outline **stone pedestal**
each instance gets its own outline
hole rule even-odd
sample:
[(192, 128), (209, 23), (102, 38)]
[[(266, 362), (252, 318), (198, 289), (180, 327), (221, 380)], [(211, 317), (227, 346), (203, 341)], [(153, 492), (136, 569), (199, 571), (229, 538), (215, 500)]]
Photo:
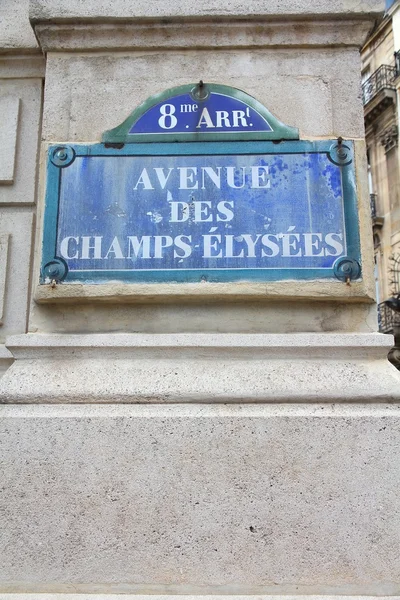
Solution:
[[(7, 245), (8, 284), (15, 293), (24, 286), (26, 305), (16, 308), (9, 289), (3, 310), (4, 344), (0, 352), (1, 452), (3, 463), (0, 535), (0, 600), (104, 600), (184, 597), (287, 598), (400, 597), (399, 519), (400, 374), (386, 359), (393, 340), (378, 333), (373, 293), (372, 242), (364, 152), (359, 47), (379, 14), (376, 1), (318, 2), (176, 2), (130, 2), (32, 0), (29, 16), (46, 63), (39, 180), (34, 250), (29, 255), (32, 218), (24, 191), (34, 189), (34, 174), (15, 187), (15, 206), (0, 209), (8, 226), (1, 234), (14, 236), (19, 246)], [(45, 156), (49, 143), (99, 142), (103, 131), (114, 128), (144, 99), (168, 88), (200, 79), (242, 88), (266, 105), (281, 121), (299, 128), (303, 139), (352, 139), (357, 149), (357, 182), (363, 279), (355, 283), (313, 281), (266, 285), (264, 290), (238, 285), (236, 294), (210, 294), (206, 288), (162, 294), (155, 284), (139, 297), (125, 287), (100, 294), (91, 286), (38, 288), (45, 187)], [(0, 29), (7, 52), (20, 46)]]

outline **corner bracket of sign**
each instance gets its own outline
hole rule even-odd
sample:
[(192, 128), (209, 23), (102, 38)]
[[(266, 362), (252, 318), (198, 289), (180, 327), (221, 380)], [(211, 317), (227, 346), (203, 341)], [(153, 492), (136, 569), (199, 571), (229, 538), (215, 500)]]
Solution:
[(171, 88), (159, 94), (153, 95), (135, 109), (125, 121), (115, 128), (104, 132), (102, 136), (102, 143), (112, 146), (131, 143), (172, 142), (225, 141), (264, 141), (299, 140), (299, 130), (283, 123), (256, 99), (239, 89), (223, 85), (199, 82)]
[(57, 146), (52, 148), (50, 152), (50, 160), (55, 167), (63, 168), (67, 167), (72, 164), (76, 157), (76, 153), (74, 149), (70, 146)]
[(328, 153), (328, 157), (330, 161), (334, 164), (338, 166), (347, 166), (351, 164), (353, 160), (353, 156), (352, 149), (349, 145), (344, 142), (342, 137), (338, 137), (337, 142), (331, 145)]
[(41, 276), (41, 284), (50, 283), (61, 283), (66, 277), (68, 273), (68, 266), (66, 262), (63, 258), (58, 257), (54, 257), (54, 259), (50, 260), (43, 266)]
[(333, 267), (333, 271), (336, 278), (344, 282), (348, 282), (360, 278), (361, 272), (361, 267), (359, 263), (354, 259), (347, 256), (338, 258)]

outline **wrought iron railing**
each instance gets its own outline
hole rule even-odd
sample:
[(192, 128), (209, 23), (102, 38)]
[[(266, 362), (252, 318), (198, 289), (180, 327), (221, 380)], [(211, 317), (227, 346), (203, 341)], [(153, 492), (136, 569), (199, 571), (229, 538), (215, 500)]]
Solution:
[(399, 74), (400, 72), (400, 50), (394, 53), (395, 62), (395, 66), (397, 74)]
[(378, 304), (378, 320), (379, 332), (384, 333), (393, 334), (393, 330), (395, 326), (400, 326), (400, 313), (396, 312), (391, 308), (384, 302)]
[(362, 90), (363, 104), (365, 105), (377, 94), (384, 88), (395, 89), (394, 81), (398, 72), (395, 66), (382, 65), (362, 84)]
[(400, 253), (394, 253), (389, 256), (389, 263), (390, 283), (392, 287), (392, 292), (400, 298)]
[(371, 215), (372, 219), (375, 219), (377, 216), (376, 205), (377, 195), (375, 194), (370, 194), (370, 205)]

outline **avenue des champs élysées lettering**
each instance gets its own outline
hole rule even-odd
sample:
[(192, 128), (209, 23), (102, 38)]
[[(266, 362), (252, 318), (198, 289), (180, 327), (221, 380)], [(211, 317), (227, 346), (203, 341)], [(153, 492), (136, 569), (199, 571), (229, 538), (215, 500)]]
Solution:
[(103, 133), (102, 143), (53, 145), (48, 150), (46, 198), (41, 276), (41, 283), (105, 283), (115, 280), (126, 283), (267, 281), (326, 279), (347, 281), (361, 277), (359, 237), (353, 143), (343, 139), (315, 141), (299, 140), (298, 130), (283, 124), (255, 99), (238, 89), (200, 82), (171, 89), (150, 98), (135, 110), (119, 127)]

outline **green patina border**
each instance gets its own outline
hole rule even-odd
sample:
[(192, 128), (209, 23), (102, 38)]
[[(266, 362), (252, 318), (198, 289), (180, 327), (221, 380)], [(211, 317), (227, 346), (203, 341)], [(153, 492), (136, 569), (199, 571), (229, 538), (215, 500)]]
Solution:
[(288, 140), (299, 140), (299, 131), (296, 127), (287, 126), (279, 120), (256, 99), (239, 89), (223, 85), (210, 83), (204, 84), (211, 93), (223, 94), (241, 101), (247, 104), (269, 122), (273, 130), (269, 132), (234, 132), (206, 133), (202, 132), (190, 133), (175, 133), (171, 132), (160, 134), (128, 134), (134, 123), (150, 109), (161, 102), (183, 94), (191, 93), (198, 83), (193, 83), (172, 88), (150, 97), (133, 111), (125, 121), (116, 127), (103, 133), (102, 138), (102, 143), (114, 144), (162, 142), (238, 141)]
[[(42, 253), (41, 284), (46, 284), (52, 281), (70, 283), (108, 283), (115, 281), (126, 283), (198, 283), (204, 275), (210, 283), (228, 283), (239, 281), (267, 283), (274, 281), (294, 280), (301, 281), (325, 279), (346, 281), (360, 279), (361, 275), (361, 255), (359, 225), (353, 142), (345, 140), (338, 144), (337, 140), (303, 141), (284, 141), (279, 144), (272, 142), (227, 143), (171, 144), (127, 144), (120, 148), (108, 147), (103, 144), (77, 144), (65, 146), (53, 145), (48, 148), (47, 169), (47, 183), (45, 205)], [(187, 269), (151, 271), (142, 270), (106, 271), (98, 270), (81, 272), (69, 271), (67, 263), (57, 255), (57, 242), (61, 184), (63, 171), (78, 157), (169, 156), (234, 155), (247, 154), (255, 155), (298, 154), (317, 153), (325, 154), (328, 160), (340, 167), (343, 193), (344, 225), (346, 235), (347, 255), (340, 257), (331, 268), (245, 269), (204, 269), (204, 271)]]

